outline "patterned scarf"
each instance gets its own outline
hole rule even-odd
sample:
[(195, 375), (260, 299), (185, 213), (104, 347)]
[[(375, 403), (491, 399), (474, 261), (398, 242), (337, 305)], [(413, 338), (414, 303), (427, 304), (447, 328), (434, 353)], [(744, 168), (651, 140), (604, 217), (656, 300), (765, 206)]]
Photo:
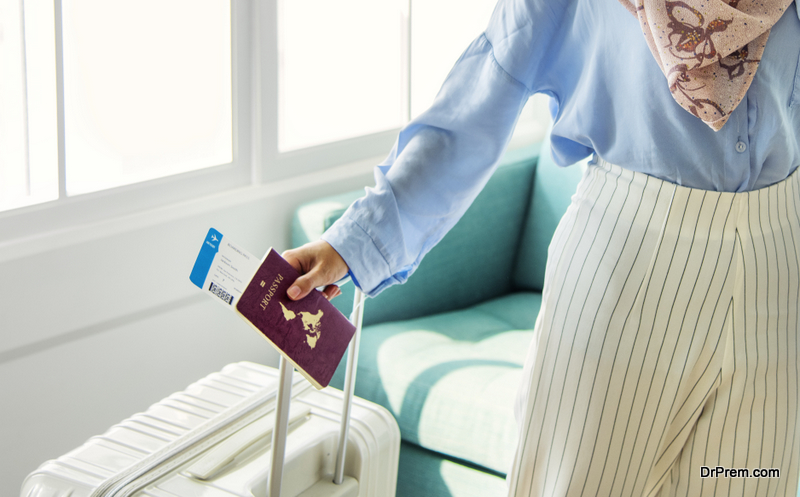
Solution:
[(639, 21), (649, 48), (667, 79), (673, 97), (679, 105), (699, 118), (716, 131), (720, 130), (744, 96), (753, 79), (766, 44), (771, 28), (794, 0), (619, 0)]

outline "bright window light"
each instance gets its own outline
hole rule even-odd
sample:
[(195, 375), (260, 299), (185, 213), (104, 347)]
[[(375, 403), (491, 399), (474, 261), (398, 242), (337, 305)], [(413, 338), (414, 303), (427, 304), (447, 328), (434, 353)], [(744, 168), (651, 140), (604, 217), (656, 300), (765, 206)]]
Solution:
[(0, 211), (56, 199), (58, 195), (58, 182), (55, 114), (56, 110), (53, 2), (39, 1), (0, 0)]
[(64, 61), (66, 188), (68, 195), (81, 194), (232, 162), (233, 153), (231, 43), (231, 8), (229, 0), (141, 0), (134, 2), (99, 0), (63, 0), (63, 39)]
[(279, 151), (287, 151), (400, 127), (405, 117), (403, 89), (404, 70), (403, 65), (404, 0), (284, 0), (279, 2)]
[(430, 106), (450, 70), (463, 52), (472, 41), (484, 31), (489, 22), (496, 0), (424, 0), (412, 2), (411, 14), (411, 118), (415, 117)]

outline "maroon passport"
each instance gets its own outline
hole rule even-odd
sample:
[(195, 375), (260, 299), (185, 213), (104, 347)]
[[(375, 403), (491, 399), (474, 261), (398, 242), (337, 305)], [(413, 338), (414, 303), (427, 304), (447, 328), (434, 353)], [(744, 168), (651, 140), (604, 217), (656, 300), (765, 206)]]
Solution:
[(291, 301), (285, 293), (300, 274), (274, 250), (270, 249), (236, 305), (238, 312), (255, 328), (319, 390), (328, 385), (355, 332), (355, 327), (319, 291), (314, 290), (300, 301)]

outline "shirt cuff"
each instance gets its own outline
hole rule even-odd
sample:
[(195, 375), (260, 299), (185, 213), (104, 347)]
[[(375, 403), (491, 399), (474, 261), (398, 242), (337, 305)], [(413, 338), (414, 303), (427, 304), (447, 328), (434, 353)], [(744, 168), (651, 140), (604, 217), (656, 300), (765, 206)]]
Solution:
[(348, 266), (350, 275), (355, 285), (367, 295), (372, 298), (385, 288), (399, 282), (392, 275), (388, 264), (370, 236), (360, 225), (348, 218), (342, 217), (333, 224), (321, 237), (336, 250)]
[(353, 273), (352, 270), (348, 269), (348, 275), (350, 279), (359, 290), (363, 289), (362, 288), (358, 281), (356, 277)]

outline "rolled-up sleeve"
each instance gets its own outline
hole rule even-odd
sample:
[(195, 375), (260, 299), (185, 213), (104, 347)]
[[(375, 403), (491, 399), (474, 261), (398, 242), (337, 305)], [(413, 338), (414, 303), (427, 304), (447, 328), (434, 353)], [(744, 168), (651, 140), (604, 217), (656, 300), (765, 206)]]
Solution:
[(401, 132), (389, 157), (375, 168), (375, 186), (367, 189), (366, 195), (354, 203), (322, 237), (344, 258), (360, 288), (372, 297), (392, 284), (404, 282), (414, 271), (424, 256), (460, 218), (490, 177), (510, 137), (519, 114), (531, 93), (528, 87), (510, 75), (497, 63), (491, 42), (482, 34), (467, 49), (452, 69), (430, 109), (408, 124)]

